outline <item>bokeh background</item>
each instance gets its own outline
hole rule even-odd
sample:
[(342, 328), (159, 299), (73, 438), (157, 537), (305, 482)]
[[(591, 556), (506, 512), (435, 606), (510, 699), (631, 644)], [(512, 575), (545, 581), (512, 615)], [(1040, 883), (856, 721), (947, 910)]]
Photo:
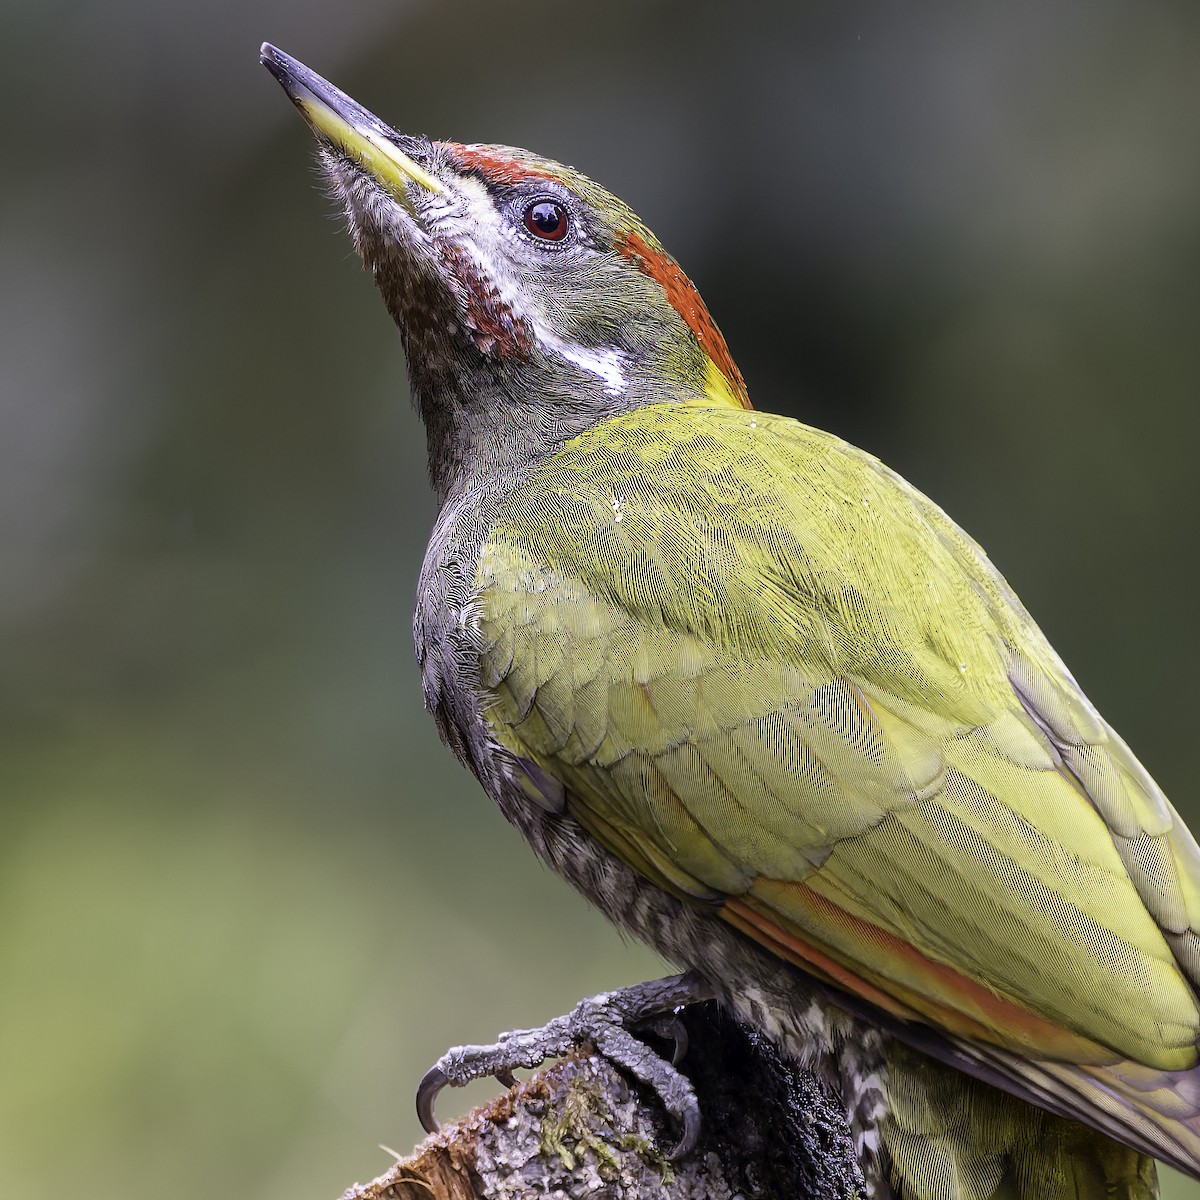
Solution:
[[(1093, 697), (1196, 821), (1197, 382), (1200, 378), (1200, 9), (1194, 3), (1012, 0), (1005, 4), (763, 3), (225, 0), (7, 1), (0, 20), (0, 1195), (9, 1196), (331, 1198), (417, 1140), (411, 1088), (443, 1047), (564, 1012), (579, 996), (658, 969), (545, 873), (441, 747), (421, 708), (408, 628), (417, 571), (433, 512), (397, 338), (314, 176), (310, 135), (256, 56), (261, 39), (274, 40), (409, 132), (523, 144), (581, 166), (631, 202), (695, 276), (762, 407), (789, 411), (868, 446), (929, 493), (987, 545)], [(1200, 1185), (1170, 1180), (1173, 1200), (1200, 1197)]]

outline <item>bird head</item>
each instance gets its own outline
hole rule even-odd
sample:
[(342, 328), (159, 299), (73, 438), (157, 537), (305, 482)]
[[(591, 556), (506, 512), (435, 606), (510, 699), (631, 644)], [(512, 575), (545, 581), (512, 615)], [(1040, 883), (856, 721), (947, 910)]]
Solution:
[(607, 416), (649, 403), (713, 403), (749, 407), (744, 383), (712, 318), (692, 283), (626, 204), (574, 169), (520, 149), (495, 145), (467, 145), (400, 134), (292, 57), (264, 44), (261, 57), (318, 136), (321, 163), (346, 213), (355, 244), (402, 333), (413, 393), (429, 434), (431, 476), (442, 498), (480, 473), (521, 466)]

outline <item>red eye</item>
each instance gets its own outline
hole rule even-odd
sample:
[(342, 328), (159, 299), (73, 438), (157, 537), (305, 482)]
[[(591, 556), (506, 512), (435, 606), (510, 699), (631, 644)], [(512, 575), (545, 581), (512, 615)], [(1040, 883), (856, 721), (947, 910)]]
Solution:
[(557, 202), (546, 200), (533, 202), (525, 208), (523, 217), (524, 223), (529, 232), (540, 238), (553, 241), (561, 240), (567, 232), (568, 218), (566, 209)]

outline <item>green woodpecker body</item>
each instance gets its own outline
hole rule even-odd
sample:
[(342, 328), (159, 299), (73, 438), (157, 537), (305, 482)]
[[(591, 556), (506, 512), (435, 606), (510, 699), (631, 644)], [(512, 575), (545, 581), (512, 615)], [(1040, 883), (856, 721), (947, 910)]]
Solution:
[(430, 142), (398, 135), (295, 62), (269, 49), (264, 58), (322, 138), (322, 160), (344, 202), (356, 243), (401, 330), (441, 511), (422, 572), (415, 629), (427, 701), (447, 742), (543, 858), (623, 928), (710, 980), (734, 1011), (841, 1089), (874, 1195), (926, 1200), (1143, 1198), (1156, 1195), (1152, 1156), (1200, 1177), (1200, 939), (1200, 850), (1154, 782), (1095, 710), (982, 550), (934, 505), (868, 454), (793, 420), (751, 410), (741, 378), (697, 293), (654, 237), (622, 203), (570, 169), (518, 150)]

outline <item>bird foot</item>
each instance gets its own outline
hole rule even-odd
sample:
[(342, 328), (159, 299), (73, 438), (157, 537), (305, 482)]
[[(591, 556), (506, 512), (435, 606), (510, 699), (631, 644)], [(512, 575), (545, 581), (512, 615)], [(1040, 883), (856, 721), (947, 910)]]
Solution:
[[(460, 1087), (476, 1079), (492, 1076), (507, 1087), (515, 1086), (514, 1068), (535, 1068), (548, 1059), (566, 1055), (582, 1044), (591, 1044), (600, 1055), (653, 1090), (682, 1131), (668, 1157), (674, 1161), (694, 1148), (700, 1128), (700, 1110), (691, 1082), (676, 1069), (687, 1050), (687, 1032), (677, 1015), (679, 1008), (713, 998), (711, 985), (692, 972), (606, 992), (581, 1001), (569, 1014), (553, 1019), (541, 1028), (503, 1033), (495, 1044), (450, 1048), (424, 1076), (417, 1090), (416, 1107), (423, 1128), (431, 1134), (439, 1128), (434, 1113), (435, 1100), (445, 1086)], [(675, 1043), (670, 1063), (630, 1032), (634, 1029), (648, 1031)]]

